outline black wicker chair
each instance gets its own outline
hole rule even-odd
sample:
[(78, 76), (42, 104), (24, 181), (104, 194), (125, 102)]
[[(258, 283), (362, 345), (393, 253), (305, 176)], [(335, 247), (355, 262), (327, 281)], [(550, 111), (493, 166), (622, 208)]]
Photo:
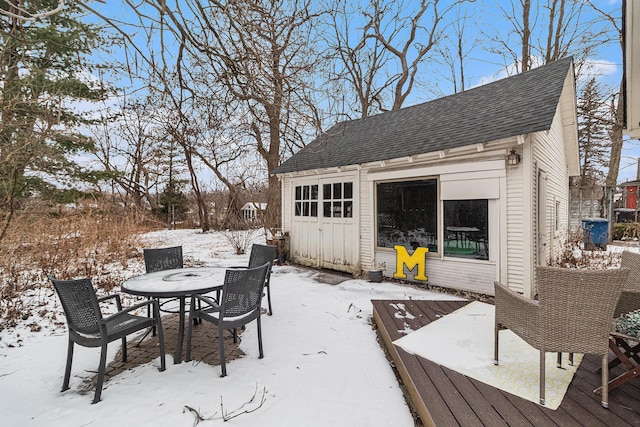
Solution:
[[(211, 298), (200, 295), (192, 295), (189, 319), (197, 318), (211, 322), (218, 327), (219, 347), (222, 373), (222, 377), (226, 376), (226, 370), (224, 346), (224, 330), (232, 330), (234, 342), (237, 342), (236, 328), (243, 326), (256, 319), (257, 323), (259, 354), (259, 358), (263, 358), (263, 352), (261, 328), (261, 303), (267, 274), (271, 263), (265, 263), (259, 267), (244, 269), (231, 269), (226, 271), (221, 297), (220, 304)], [(189, 322), (187, 337), (187, 344), (186, 361), (191, 361), (191, 344), (193, 323)], [(203, 308), (196, 309), (196, 301), (202, 302)]]
[[(248, 267), (240, 266), (236, 266), (231, 268), (255, 268), (269, 262), (269, 266), (265, 282), (268, 306), (268, 314), (272, 316), (272, 310), (270, 286), (270, 279), (273, 262), (277, 257), (277, 246), (271, 245), (267, 245), (253, 244), (251, 249)], [(219, 293), (217, 297), (219, 300)]]
[[(120, 296), (115, 294), (98, 298), (89, 279), (65, 280), (57, 280), (50, 276), (51, 281), (61, 301), (66, 318), (69, 332), (67, 358), (62, 391), (69, 389), (69, 384), (74, 346), (76, 344), (86, 347), (101, 347), (101, 354), (95, 393), (93, 403), (100, 401), (106, 366), (107, 344), (118, 339), (122, 339), (122, 361), (127, 362), (127, 353), (126, 336), (153, 326), (157, 326), (160, 349), (161, 372), (165, 370), (165, 348), (157, 301), (151, 300), (138, 304), (123, 310), (121, 303)], [(104, 318), (98, 303), (112, 298), (116, 300), (118, 312)], [(131, 314), (132, 311), (147, 306), (153, 307), (154, 317), (144, 317)]]
[(182, 246), (177, 246), (173, 247), (159, 248), (147, 249), (143, 249), (146, 273), (179, 268), (183, 268), (183, 255)]
[[(183, 250), (182, 246), (176, 246), (174, 247), (157, 248), (147, 249), (143, 249), (146, 273), (181, 268), (183, 268)], [(166, 310), (162, 307), (171, 301), (175, 301), (175, 299), (171, 299), (161, 303), (157, 298), (161, 312), (175, 313), (175, 311)], [(150, 310), (149, 309), (146, 315), (151, 316)], [(155, 328), (153, 328), (152, 335), (155, 335)], [(146, 335), (139, 341), (141, 342), (146, 336)]]

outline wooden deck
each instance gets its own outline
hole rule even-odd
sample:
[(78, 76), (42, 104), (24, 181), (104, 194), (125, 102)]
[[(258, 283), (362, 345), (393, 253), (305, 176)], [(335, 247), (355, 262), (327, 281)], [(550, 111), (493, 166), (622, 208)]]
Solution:
[[(386, 347), (394, 362), (414, 407), (424, 425), (447, 426), (599, 426), (640, 426), (640, 379), (633, 380), (610, 392), (608, 410), (601, 407), (599, 397), (591, 392), (600, 384), (600, 375), (595, 372), (600, 365), (600, 358), (592, 355), (585, 356), (559, 408), (554, 411), (487, 385), (420, 357), (411, 355), (392, 344), (408, 326), (411, 330), (415, 330), (465, 305), (467, 301), (372, 300), (374, 320)], [(405, 310), (413, 316), (396, 317), (396, 304), (403, 304)], [(611, 371), (612, 377), (623, 371), (618, 367)]]

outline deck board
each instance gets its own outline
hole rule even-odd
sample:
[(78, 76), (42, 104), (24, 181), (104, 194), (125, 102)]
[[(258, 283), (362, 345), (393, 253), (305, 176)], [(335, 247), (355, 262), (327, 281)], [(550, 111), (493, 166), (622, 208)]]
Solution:
[[(396, 366), (414, 407), (424, 425), (447, 426), (480, 426), (484, 425), (537, 426), (640, 426), (640, 379), (633, 380), (610, 392), (608, 410), (601, 407), (599, 396), (593, 394), (593, 389), (599, 386), (600, 376), (596, 371), (600, 364), (600, 359), (592, 354), (585, 356), (558, 410), (548, 409), (470, 378), (418, 356), (412, 355), (393, 345), (393, 341), (403, 336), (406, 328), (416, 330), (466, 305), (468, 301), (386, 300), (373, 300), (374, 320), (385, 346)], [(610, 372), (612, 377), (623, 368), (617, 367)]]

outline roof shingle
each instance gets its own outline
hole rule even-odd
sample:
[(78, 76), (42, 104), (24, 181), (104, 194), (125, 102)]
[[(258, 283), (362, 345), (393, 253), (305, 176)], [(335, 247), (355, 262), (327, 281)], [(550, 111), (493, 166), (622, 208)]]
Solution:
[(571, 68), (572, 58), (568, 57), (532, 70), (459, 93), (409, 107), (364, 118), (338, 123), (280, 165), (272, 173), (283, 173), (359, 164), (426, 153), (501, 139), (550, 129), (567, 74)]

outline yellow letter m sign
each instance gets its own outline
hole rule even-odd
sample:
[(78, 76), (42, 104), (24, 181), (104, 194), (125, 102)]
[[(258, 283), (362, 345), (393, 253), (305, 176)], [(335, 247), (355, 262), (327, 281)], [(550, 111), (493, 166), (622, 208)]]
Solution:
[(426, 253), (428, 252), (428, 248), (420, 247), (416, 248), (410, 256), (405, 247), (397, 245), (394, 248), (396, 252), (396, 270), (393, 277), (400, 279), (406, 279), (406, 275), (404, 272), (404, 268), (405, 264), (409, 271), (414, 269), (417, 265), (417, 272), (414, 277), (415, 280), (427, 281), (428, 280), (425, 269), (425, 263)]

